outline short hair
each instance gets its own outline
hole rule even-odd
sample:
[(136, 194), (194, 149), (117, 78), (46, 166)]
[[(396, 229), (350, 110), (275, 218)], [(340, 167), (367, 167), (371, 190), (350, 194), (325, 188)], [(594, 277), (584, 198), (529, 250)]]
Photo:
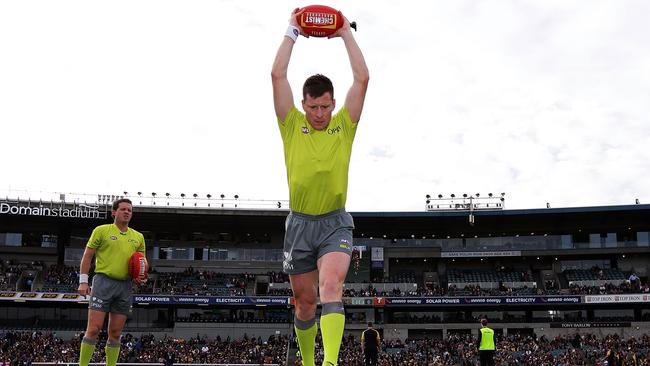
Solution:
[(367, 321), (367, 326), (370, 327), (374, 326), (373, 325), (373, 323), (369, 321), (368, 323)]
[(115, 211), (119, 208), (119, 204), (122, 203), (127, 203), (131, 205), (132, 205), (132, 201), (130, 199), (126, 198), (122, 198), (113, 202), (112, 206), (112, 210)]
[(489, 321), (485, 318), (482, 318), (480, 322), (482, 326), (487, 326), (488, 322)]
[(303, 99), (306, 99), (307, 94), (313, 98), (317, 98), (322, 96), (328, 91), (333, 99), (334, 97), (334, 91), (332, 82), (329, 78), (321, 74), (316, 74), (307, 78), (303, 86)]

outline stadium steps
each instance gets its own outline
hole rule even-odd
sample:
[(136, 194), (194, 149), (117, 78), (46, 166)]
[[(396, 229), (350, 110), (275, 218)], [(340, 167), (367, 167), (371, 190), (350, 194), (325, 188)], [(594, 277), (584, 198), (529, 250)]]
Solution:
[(246, 293), (255, 295), (264, 296), (268, 294), (269, 285), (270, 281), (270, 276), (266, 275), (256, 275), (255, 281), (247, 283)]
[(34, 287), (34, 283), (36, 282), (39, 277), (40, 270), (29, 268), (21, 271), (16, 283), (17, 287), (16, 287), (18, 291), (27, 291), (31, 292)]
[[(245, 296), (256, 296), (257, 292), (257, 276), (256, 274), (255, 279), (251, 280), (247, 280), (245, 281), (246, 285), (245, 284), (244, 292)], [(270, 278), (267, 274), (267, 279), (268, 277), (270, 282)], [(268, 293), (268, 288), (267, 291)]]
[[(285, 366), (293, 366), (297, 364), (298, 359), (297, 354), (298, 350), (298, 346), (297, 341), (293, 338), (289, 340), (287, 348), (287, 353)], [(293, 334), (293, 325), (291, 325), (290, 330), (291, 334)]]
[(437, 272), (436, 272), (426, 271), (428, 272), (423, 272), (423, 281), (424, 287), (440, 287), (440, 279)]
[(558, 282), (560, 286), (560, 289), (568, 289), (569, 287), (569, 282), (566, 277), (564, 273), (560, 273), (556, 276), (558, 276)]
[(543, 281), (543, 277), (541, 273), (541, 271), (535, 270), (533, 270), (532, 273), (532, 280), (536, 283), (538, 288), (542, 288), (546, 287), (544, 286), (545, 282)]

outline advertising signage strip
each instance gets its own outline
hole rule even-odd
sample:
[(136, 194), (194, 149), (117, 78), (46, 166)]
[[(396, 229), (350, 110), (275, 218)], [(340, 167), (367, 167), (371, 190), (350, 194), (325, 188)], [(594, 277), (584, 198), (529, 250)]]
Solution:
[(223, 297), (201, 296), (172, 296), (150, 295), (133, 295), (133, 303), (144, 304), (184, 304), (207, 305), (268, 305), (272, 306), (277, 305), (288, 305), (290, 300), (286, 297)]
[(617, 327), (615, 328), (624, 327), (631, 327), (631, 322), (571, 322), (564, 322), (560, 323), (550, 323), (550, 328), (602, 328)]
[[(233, 305), (284, 306), (289, 305), (289, 297), (222, 297), (200, 296), (175, 296), (153, 295), (133, 295), (132, 299), (134, 303), (143, 304), (183, 304), (206, 305)], [(64, 302), (88, 302), (87, 297), (72, 293), (51, 293), (21, 292), (5, 291), (0, 293), (0, 301), (4, 300), (9, 301), (41, 301)]]
[[(520, 296), (498, 297), (388, 297), (344, 298), (345, 304), (351, 305), (380, 307), (388, 306), (475, 305), (512, 305), (531, 304), (542, 305), (557, 304), (564, 305), (568, 304), (599, 303), (650, 302), (650, 296), (642, 293), (632, 295), (613, 295), (583, 296)], [(291, 305), (290, 297), (233, 297), (145, 295), (133, 295), (133, 302), (137, 304), (164, 304), (177, 305), (181, 304), (200, 305), (237, 305), (270, 306), (284, 306)], [(0, 300), (17, 301), (88, 302), (87, 297), (72, 293), (49, 293), (0, 291)]]
[(492, 257), (521, 256), (521, 251), (516, 250), (514, 251), (453, 251), (441, 252), (441, 258), (456, 258), (475, 257), (477, 258)]
[(428, 297), (424, 298), (398, 297), (393, 298), (389, 297), (383, 298), (385, 306), (416, 306), (439, 305), (506, 305), (529, 304), (576, 304), (581, 303), (581, 296), (509, 296), (507, 297)]
[(610, 295), (585, 295), (585, 303), (643, 303), (650, 302), (650, 294), (614, 294)]

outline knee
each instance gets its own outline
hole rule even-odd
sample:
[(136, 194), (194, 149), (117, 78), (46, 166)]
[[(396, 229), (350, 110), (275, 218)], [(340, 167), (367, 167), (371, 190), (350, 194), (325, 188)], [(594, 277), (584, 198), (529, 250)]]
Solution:
[(90, 339), (96, 339), (98, 336), (100, 329), (100, 327), (99, 327), (94, 324), (88, 324), (84, 337)]
[[(301, 314), (305, 315), (310, 314), (315, 314), (316, 310), (316, 298), (306, 297), (302, 297), (298, 297), (294, 300), (296, 300), (296, 311)], [(302, 319), (305, 320), (307, 319)]]
[(336, 279), (326, 279), (321, 280), (320, 287), (320, 291), (321, 301), (323, 301), (323, 298), (329, 301), (340, 299), (342, 295), (342, 283)]
[(121, 334), (121, 329), (109, 329), (108, 336), (109, 340), (118, 341), (120, 340)]

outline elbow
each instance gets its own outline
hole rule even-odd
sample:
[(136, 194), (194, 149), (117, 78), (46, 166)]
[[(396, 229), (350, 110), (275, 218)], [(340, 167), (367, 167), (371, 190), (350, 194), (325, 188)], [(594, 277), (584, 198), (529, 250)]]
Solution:
[(369, 74), (367, 70), (365, 70), (365, 72), (360, 73), (357, 75), (355, 77), (356, 82), (364, 86), (365, 87), (367, 87), (369, 82)]
[(286, 79), (287, 75), (286, 71), (278, 70), (278, 69), (274, 67), (271, 72), (271, 77), (272, 81), (277, 81), (279, 80)]

